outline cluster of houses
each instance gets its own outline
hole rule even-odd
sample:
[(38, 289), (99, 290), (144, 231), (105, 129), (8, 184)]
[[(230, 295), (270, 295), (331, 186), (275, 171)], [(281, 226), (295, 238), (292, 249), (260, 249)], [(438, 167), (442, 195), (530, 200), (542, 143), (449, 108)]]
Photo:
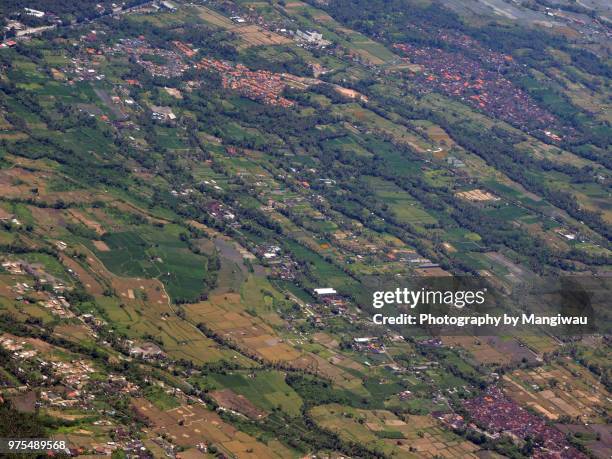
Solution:
[(74, 361), (64, 361), (56, 362), (54, 361), (48, 362), (54, 374), (61, 378), (63, 383), (75, 389), (79, 390), (83, 389), (85, 385), (89, 383), (91, 374), (96, 372), (95, 368), (88, 362), (84, 360), (78, 360)]
[(189, 58), (195, 57), (196, 53), (189, 45), (177, 40), (172, 42), (175, 47), (184, 55)]
[(293, 281), (298, 277), (299, 273), (299, 265), (288, 255), (284, 255), (268, 262), (271, 268), (271, 277), (272, 277), (287, 281)]
[(414, 74), (411, 80), (422, 93), (436, 91), (457, 98), (490, 115), (526, 129), (561, 130), (561, 126), (553, 115), (541, 107), (523, 90), (506, 78), (498, 71), (500, 66), (514, 66), (512, 59), (492, 52), (480, 54), (478, 61), (460, 52), (453, 52), (429, 46), (421, 46), (409, 44), (395, 44), (394, 48), (407, 56), (413, 64), (420, 65), (424, 71)]
[(152, 105), (150, 106), (151, 114), (151, 118), (156, 121), (165, 122), (172, 122), (177, 118), (170, 107)]
[(256, 252), (259, 257), (265, 260), (272, 260), (278, 258), (282, 252), (280, 246), (273, 244), (263, 244), (256, 249)]
[(219, 73), (222, 78), (222, 83), (224, 88), (237, 91), (242, 95), (251, 99), (263, 102), (264, 104), (278, 106), (287, 108), (293, 106), (294, 102), (286, 98), (281, 95), (287, 85), (283, 80), (280, 74), (264, 70), (253, 71), (241, 64), (234, 65), (228, 62), (218, 60), (209, 58), (203, 58), (197, 65), (198, 68)]
[(145, 40), (138, 38), (132, 38), (128, 39), (120, 39), (118, 43), (111, 48), (105, 47), (102, 48), (104, 52), (115, 53), (119, 52), (127, 54), (134, 57), (135, 61), (149, 72), (152, 76), (157, 77), (174, 78), (179, 77), (189, 68), (189, 64), (185, 63), (181, 57), (176, 51), (159, 48), (153, 48)]
[(347, 311), (349, 305), (349, 301), (345, 297), (341, 295), (333, 288), (326, 287), (324, 288), (316, 288), (313, 290), (314, 294), (317, 299), (319, 304), (323, 305), (325, 308), (333, 310), (333, 312), (338, 313), (342, 313)]
[(295, 33), (295, 39), (297, 42), (310, 47), (324, 48), (332, 43), (329, 41), (324, 39), (322, 34), (318, 32), (314, 31), (303, 31), (298, 29)]
[(58, 71), (53, 73), (59, 79), (68, 79), (68, 84), (74, 84), (74, 82), (91, 81), (102, 81), (107, 77), (102, 73), (100, 73), (95, 62), (95, 56), (92, 60), (91, 54), (86, 57), (75, 57), (70, 59), (70, 65), (67, 65), (61, 68), (61, 75)]
[(166, 358), (166, 355), (157, 344), (149, 342), (138, 344), (131, 343), (131, 346), (129, 350), (129, 355), (134, 358), (137, 358), (145, 360), (161, 360)]
[(23, 270), (21, 262), (15, 261), (5, 261), (3, 262), (2, 263), (2, 268), (11, 274), (16, 275), (21, 275), (25, 273), (25, 271)]
[(495, 438), (502, 436), (507, 436), (518, 442), (524, 441), (528, 438), (536, 439), (537, 446), (532, 457), (549, 457), (587, 459), (586, 455), (577, 450), (569, 444), (564, 433), (549, 425), (541, 418), (531, 413), (506, 396), (498, 386), (491, 386), (481, 396), (465, 401), (463, 405), (475, 424), (472, 428), (484, 427), (486, 435)]
[(232, 222), (236, 219), (236, 215), (234, 211), (227, 205), (215, 200), (209, 202), (206, 206), (209, 215), (214, 218), (228, 221)]
[[(98, 372), (91, 362), (82, 359), (66, 361), (50, 360), (42, 358), (40, 353), (29, 341), (20, 339), (11, 335), (1, 335), (0, 340), (0, 347), (11, 353), (11, 358), (18, 362), (28, 361), (39, 369), (42, 376), (42, 385), (39, 398), (36, 404), (62, 408), (77, 408), (91, 411), (97, 393), (117, 393), (134, 394), (141, 390), (139, 386), (129, 381), (122, 375), (111, 373), (105, 378), (97, 378), (94, 385), (91, 376)], [(28, 391), (28, 385), (18, 389)], [(22, 372), (26, 366), (20, 363)]]
[(353, 339), (352, 348), (358, 352), (369, 352), (375, 354), (382, 354), (386, 352), (386, 349), (384, 343), (381, 338), (375, 337), (357, 337)]
[(11, 353), (12, 353), (12, 357), (18, 360), (23, 360), (31, 358), (37, 355), (38, 352), (34, 349), (28, 348), (26, 341), (18, 340), (14, 338), (4, 335), (0, 336), (0, 347)]
[(65, 318), (70, 318), (75, 317), (74, 313), (69, 309), (70, 305), (64, 296), (54, 296), (40, 303), (46, 308), (49, 309), (51, 313), (60, 317)]

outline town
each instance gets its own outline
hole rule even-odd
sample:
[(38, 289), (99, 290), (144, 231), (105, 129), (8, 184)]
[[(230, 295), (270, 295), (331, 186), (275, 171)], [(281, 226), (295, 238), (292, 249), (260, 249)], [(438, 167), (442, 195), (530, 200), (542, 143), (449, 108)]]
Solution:
[[(239, 2), (231, 0), (111, 1), (8, 0), (0, 5), (0, 173), (0, 416), (15, 422), (0, 424), (0, 439), (18, 436), (66, 441), (67, 450), (35, 454), (80, 457), (203, 459), (477, 458), (606, 458), (612, 455), (610, 436), (611, 378), (608, 308), (610, 284), (608, 63), (604, 38), (609, 31), (599, 2), (545, 6), (528, 3), (436, 2), (361, 0)], [(574, 335), (535, 320), (523, 330), (454, 327), (459, 307), (472, 323), (505, 313), (568, 316), (584, 309), (593, 327)], [(484, 304), (465, 305), (457, 294), (438, 312), (407, 296), (380, 307), (372, 292), (396, 292), (401, 287), (411, 291), (486, 292)], [(414, 312), (433, 318), (422, 326), (374, 319), (381, 312), (400, 319)], [(442, 332), (433, 325), (454, 317)]]

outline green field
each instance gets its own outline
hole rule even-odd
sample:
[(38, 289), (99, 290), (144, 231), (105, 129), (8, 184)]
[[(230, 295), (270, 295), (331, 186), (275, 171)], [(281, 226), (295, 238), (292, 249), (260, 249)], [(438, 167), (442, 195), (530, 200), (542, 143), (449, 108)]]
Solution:
[(279, 407), (284, 411), (293, 416), (299, 415), (302, 404), (302, 400), (294, 390), (285, 383), (283, 374), (275, 371), (267, 372), (255, 372), (253, 377), (238, 373), (221, 375), (216, 374), (211, 379), (213, 383), (220, 387), (228, 388), (239, 394), (243, 395), (260, 408), (269, 411)]
[(356, 282), (334, 265), (326, 261), (323, 257), (292, 240), (286, 240), (285, 243), (287, 247), (298, 260), (302, 260), (308, 263), (316, 277), (322, 281), (328, 282), (330, 285), (339, 286), (355, 285)]
[(167, 394), (163, 388), (155, 386), (150, 386), (145, 391), (145, 397), (154, 405), (161, 410), (165, 411), (180, 406), (179, 401), (172, 394)]
[(184, 231), (182, 227), (175, 225), (166, 225), (162, 228), (147, 226), (132, 227), (129, 231), (105, 234), (102, 239), (109, 247), (111, 251), (98, 251), (92, 246), (96, 254), (109, 270), (118, 275), (122, 276), (156, 278), (163, 282), (171, 298), (196, 298), (204, 289), (203, 279), (207, 272), (207, 256), (198, 255), (190, 251), (186, 243), (180, 239), (180, 233)]
[(375, 195), (389, 206), (398, 220), (405, 223), (430, 224), (436, 223), (437, 220), (429, 213), (419, 205), (419, 203), (406, 192), (393, 183), (377, 177), (364, 176), (364, 180), (372, 189)]
[(322, 147), (325, 149), (329, 149), (333, 151), (337, 151), (348, 152), (364, 157), (370, 157), (373, 155), (360, 145), (353, 136), (344, 136), (335, 138), (322, 142)]

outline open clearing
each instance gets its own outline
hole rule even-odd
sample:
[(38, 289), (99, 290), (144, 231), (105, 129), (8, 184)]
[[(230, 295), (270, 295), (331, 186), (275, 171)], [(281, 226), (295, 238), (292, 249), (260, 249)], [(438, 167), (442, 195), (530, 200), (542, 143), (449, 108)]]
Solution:
[(279, 45), (292, 43), (291, 39), (273, 32), (268, 31), (256, 25), (240, 25), (234, 22), (230, 19), (208, 8), (199, 5), (197, 8), (201, 19), (213, 25), (234, 33), (244, 42), (242, 47), (260, 46)]
[(442, 428), (435, 419), (429, 416), (416, 416), (408, 415), (401, 419), (391, 412), (384, 410), (364, 410), (351, 408), (337, 404), (331, 404), (314, 407), (310, 412), (316, 423), (335, 432), (342, 438), (348, 441), (356, 441), (366, 444), (372, 448), (379, 448), (388, 455), (395, 457), (406, 458), (415, 457), (415, 453), (421, 457), (470, 458), (476, 458), (475, 452), (479, 449), (476, 445)]
[(557, 420), (562, 416), (568, 416), (586, 423), (604, 422), (604, 413), (610, 410), (612, 405), (605, 395), (608, 391), (585, 369), (568, 360), (562, 360), (563, 366), (556, 364), (537, 368), (530, 370), (517, 370), (503, 377), (509, 395), (520, 403), (531, 407), (550, 420)]
[(222, 407), (242, 414), (253, 420), (262, 419), (267, 413), (259, 409), (244, 396), (236, 393), (230, 389), (222, 389), (210, 393), (210, 396)]
[(150, 421), (154, 431), (160, 435), (164, 434), (170, 437), (175, 444), (186, 448), (195, 446), (205, 440), (216, 445), (229, 456), (251, 459), (262, 458), (275, 458), (290, 457), (291, 453), (287, 449), (271, 448), (226, 423), (215, 413), (208, 410), (203, 405), (185, 405), (165, 411), (161, 410), (145, 399), (134, 399), (132, 404), (138, 415)]
[(501, 352), (488, 343), (486, 337), (462, 336), (446, 336), (442, 338), (445, 345), (461, 347), (471, 353), (478, 362), (485, 364), (509, 364), (512, 360), (511, 356)]
[(271, 411), (275, 408), (280, 406), (283, 411), (295, 416), (299, 415), (302, 404), (302, 400), (299, 396), (291, 387), (287, 385), (284, 379), (284, 374), (274, 371), (265, 372), (261, 371), (256, 371), (248, 374), (236, 372), (223, 375), (219, 374), (213, 376), (213, 381), (221, 387), (226, 387), (245, 397), (262, 410)]
[(97, 250), (101, 252), (107, 252), (111, 250), (109, 246), (103, 241), (99, 240), (92, 240), (92, 243)]

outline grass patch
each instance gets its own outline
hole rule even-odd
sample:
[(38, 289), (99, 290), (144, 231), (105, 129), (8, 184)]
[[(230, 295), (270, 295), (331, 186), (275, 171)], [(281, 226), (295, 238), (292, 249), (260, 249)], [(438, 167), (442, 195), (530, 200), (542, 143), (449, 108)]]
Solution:
[(244, 374), (237, 374), (213, 375), (212, 380), (221, 388), (228, 388), (239, 394), (243, 395), (260, 408), (269, 411), (279, 408), (293, 416), (299, 416), (302, 404), (302, 400), (299, 396), (291, 387), (286, 384), (282, 373), (274, 371), (268, 372), (258, 372), (254, 373), (254, 377), (250, 377)]
[(109, 247), (111, 251), (99, 251), (88, 241), (90, 247), (110, 271), (121, 276), (135, 277), (156, 278), (163, 282), (170, 296), (174, 299), (180, 298), (195, 300), (206, 288), (209, 273), (208, 266), (208, 257), (193, 253), (179, 235), (185, 230), (177, 225), (166, 225), (162, 228), (144, 225), (140, 225), (123, 232), (105, 234), (102, 239)]
[(156, 386), (151, 386), (146, 388), (144, 392), (145, 398), (151, 402), (154, 405), (161, 410), (166, 411), (181, 406), (177, 398), (170, 394), (167, 394), (163, 388)]

